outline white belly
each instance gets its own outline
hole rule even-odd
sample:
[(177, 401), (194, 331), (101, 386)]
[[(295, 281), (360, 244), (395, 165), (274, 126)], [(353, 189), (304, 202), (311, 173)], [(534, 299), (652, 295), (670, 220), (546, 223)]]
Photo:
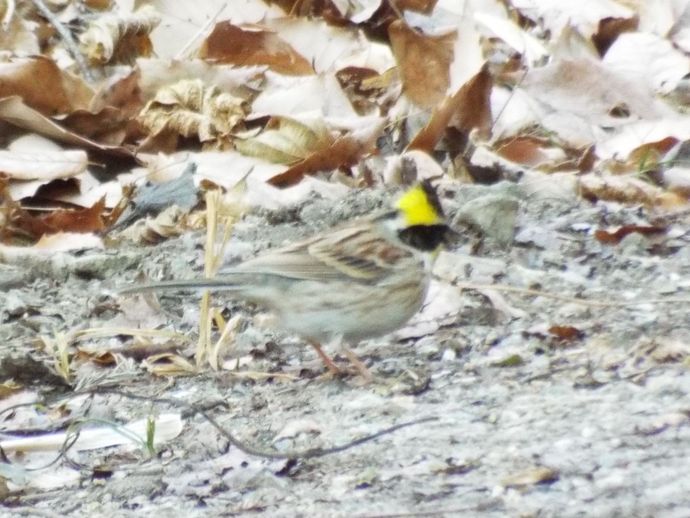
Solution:
[(309, 280), (293, 284), (286, 295), (287, 303), (279, 307), (273, 303), (272, 307), (280, 321), (281, 327), (307, 339), (326, 342), (341, 336), (345, 342), (355, 343), (361, 340), (387, 334), (400, 328), (419, 310), (424, 300), (428, 286), (428, 279), (420, 278), (400, 286), (395, 295), (387, 296), (384, 290), (372, 293), (372, 287), (353, 284), (342, 286), (328, 285), (328, 290), (321, 291), (318, 297), (305, 297), (295, 291), (312, 293), (316, 285)]

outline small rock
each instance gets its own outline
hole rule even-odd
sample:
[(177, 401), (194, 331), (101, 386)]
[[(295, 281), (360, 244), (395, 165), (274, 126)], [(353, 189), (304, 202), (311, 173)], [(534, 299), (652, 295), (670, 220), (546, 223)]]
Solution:
[(478, 228), (488, 237), (493, 239), (502, 246), (508, 246), (513, 239), (519, 203), (518, 199), (512, 195), (496, 194), (488, 194), (467, 202), (458, 212), (453, 223), (454, 227), (460, 223), (467, 223)]

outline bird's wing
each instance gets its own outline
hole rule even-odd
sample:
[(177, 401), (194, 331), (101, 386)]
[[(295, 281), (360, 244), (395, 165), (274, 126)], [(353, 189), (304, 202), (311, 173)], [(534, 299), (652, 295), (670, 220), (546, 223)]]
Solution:
[(334, 229), (330, 234), (326, 234), (283, 248), (268, 252), (245, 262), (232, 269), (220, 274), (244, 273), (267, 274), (296, 279), (315, 280), (342, 279), (364, 282), (374, 281), (386, 275), (399, 261), (404, 256), (410, 255), (408, 251), (394, 246), (380, 236), (373, 234), (367, 225)]

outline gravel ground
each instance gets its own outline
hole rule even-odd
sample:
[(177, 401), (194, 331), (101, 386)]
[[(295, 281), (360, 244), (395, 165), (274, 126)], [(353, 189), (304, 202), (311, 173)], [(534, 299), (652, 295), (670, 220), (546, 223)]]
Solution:
[[(443, 200), (455, 224), (466, 229), (464, 241), (438, 258), (436, 273), (439, 278), (423, 311), (405, 328), (394, 335), (360, 344), (355, 351), (371, 368), (376, 381), (364, 385), (359, 378), (327, 379), (312, 350), (295, 338), (265, 329), (259, 309), (229, 302), (228, 314), (245, 315), (228, 357), (242, 358), (241, 371), (255, 373), (251, 378), (228, 370), (185, 377), (153, 377), (143, 369), (126, 336), (90, 341), (88, 346), (121, 351), (117, 367), (74, 361), (80, 386), (115, 380), (120, 388), (140, 395), (173, 398), (207, 410), (225, 429), (258, 448), (285, 451), (339, 445), (396, 424), (424, 418), (436, 419), (406, 427), (335, 454), (292, 461), (263, 458), (240, 452), (202, 416), (185, 413), (182, 433), (152, 454), (136, 449), (107, 449), (69, 453), (47, 472), (78, 474), (48, 490), (30, 484), (5, 491), (2, 516), (197, 516), (263, 513), (272, 516), (641, 516), (690, 516), (690, 401), (690, 319), (688, 315), (690, 284), (689, 215), (663, 221), (643, 209), (582, 201), (567, 195), (555, 196), (518, 185), (499, 184), (491, 187), (447, 185)], [(140, 270), (152, 278), (189, 277), (200, 272), (203, 236), (191, 233), (147, 248), (118, 243), (108, 250), (0, 265), (0, 342), (3, 379), (12, 376), (48, 396), (65, 392), (42, 366), (52, 359), (37, 349), (37, 336), (88, 328), (121, 325), (174, 328), (188, 336), (172, 344), (187, 353), (194, 346), (198, 299), (180, 294), (164, 294), (158, 308), (113, 297), (114, 288), (131, 283)], [(387, 195), (379, 191), (353, 192), (336, 202), (319, 198), (275, 212), (256, 211), (237, 225), (229, 249), (231, 258), (243, 257), (381, 206)], [(158, 412), (181, 411), (161, 403), (143, 403), (113, 394), (101, 394), (77, 404), (72, 412), (126, 422)], [(648, 225), (652, 221), (667, 231), (649, 235), (632, 233), (617, 244), (602, 244), (593, 231), (624, 225)], [(4, 430), (27, 425), (5, 414)], [(525, 291), (489, 291), (487, 284), (515, 287)]]

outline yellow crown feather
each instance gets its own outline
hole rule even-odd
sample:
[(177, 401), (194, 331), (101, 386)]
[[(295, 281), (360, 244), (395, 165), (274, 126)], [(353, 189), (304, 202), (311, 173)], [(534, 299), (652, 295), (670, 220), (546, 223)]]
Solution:
[(427, 192), (422, 184), (418, 184), (407, 191), (397, 202), (396, 207), (402, 214), (405, 220), (406, 226), (423, 225), (435, 225), (443, 222), (442, 216), (434, 205)]

